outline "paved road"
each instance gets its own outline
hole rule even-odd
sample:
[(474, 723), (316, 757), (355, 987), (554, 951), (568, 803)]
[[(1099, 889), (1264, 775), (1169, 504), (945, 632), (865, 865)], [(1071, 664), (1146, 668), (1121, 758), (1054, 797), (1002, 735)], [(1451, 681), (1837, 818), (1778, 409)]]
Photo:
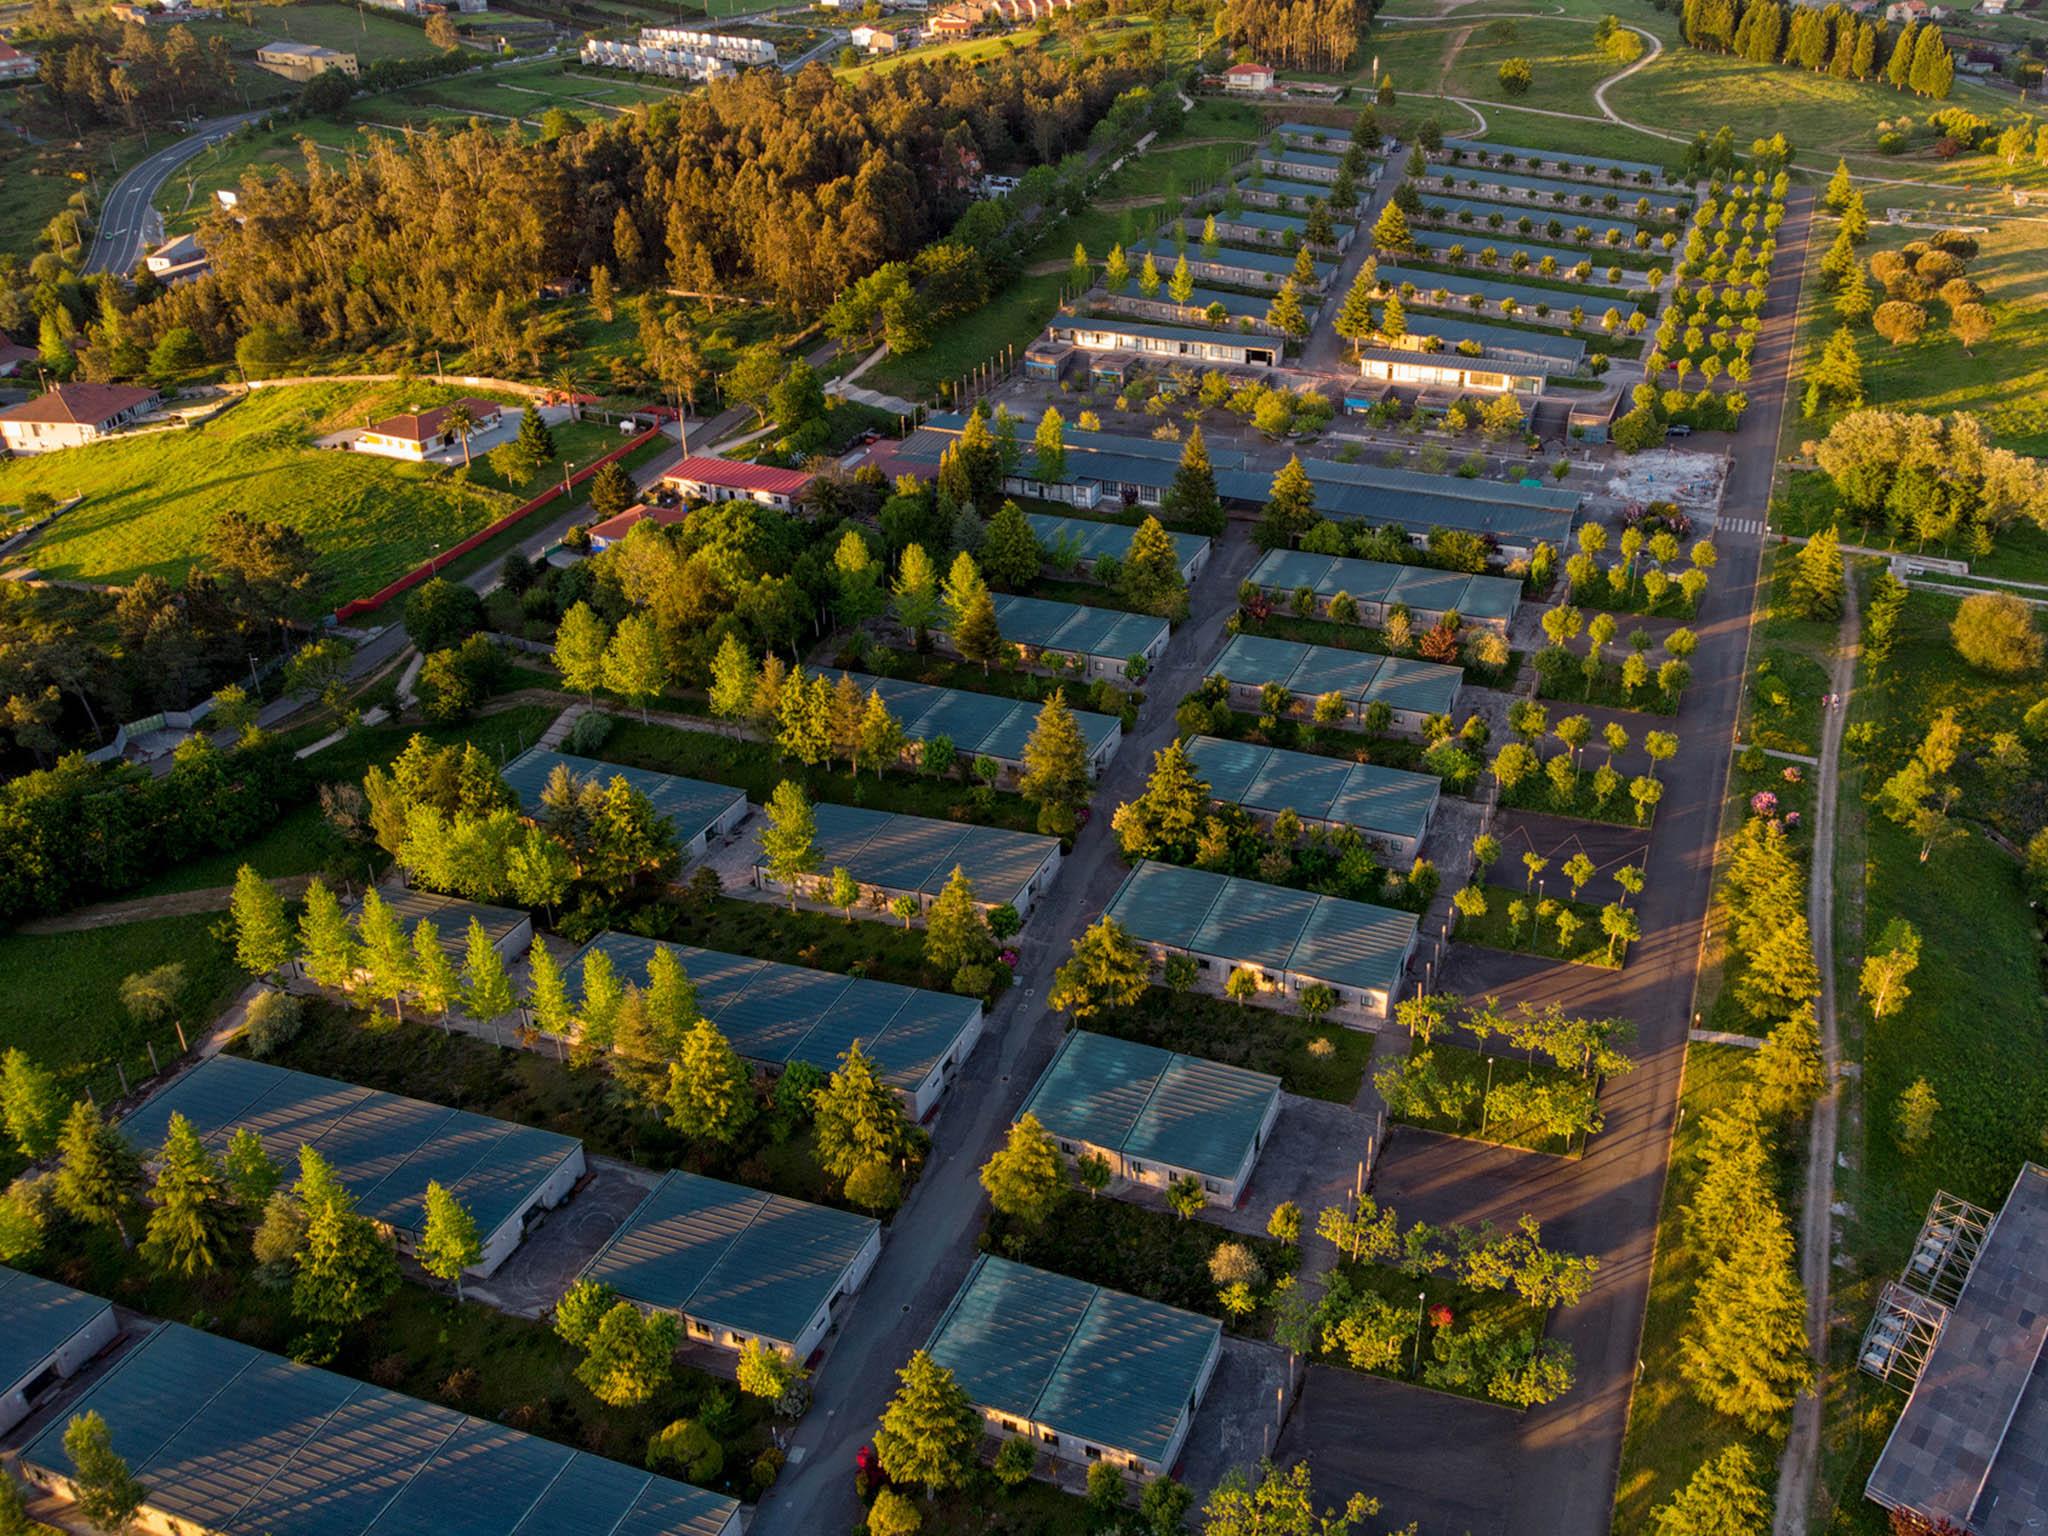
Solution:
[(86, 275), (106, 271), (126, 275), (141, 260), (146, 242), (155, 238), (161, 227), (153, 209), (157, 192), (175, 169), (211, 145), (264, 114), (251, 112), (205, 122), (185, 137), (152, 154), (123, 175), (104, 201), (90, 251), (83, 269)]
[[(985, 1210), (977, 1171), (1005, 1134), (1018, 1107), (1054, 1051), (1065, 1026), (1042, 1004), (1054, 970), (1067, 956), (1073, 939), (1105, 906), (1123, 877), (1107, 815), (1097, 810), (1023, 934), (1018, 979), (993, 1010), (983, 1042), (950, 1092), (934, 1131), (934, 1159), (891, 1226), (877, 1267), (848, 1311), (826, 1367), (818, 1376), (816, 1403), (797, 1428), (790, 1466), (760, 1505), (751, 1536), (805, 1536), (854, 1528), (860, 1516), (851, 1478), (854, 1452), (869, 1439), (903, 1362), (922, 1345), (969, 1268)], [(1174, 734), (1172, 712), (1219, 647), (1238, 584), (1257, 557), (1241, 525), (1212, 559), (1192, 591), (1194, 618), (1181, 628), (1149, 682), (1137, 729), (1120, 745), (1094, 800), (1099, 809), (1133, 798), (1141, 791), (1154, 755)]]
[[(1527, 1209), (1544, 1221), (1547, 1240), (1600, 1258), (1599, 1278), (1588, 1300), (1558, 1318), (1553, 1331), (1575, 1351), (1579, 1385), (1560, 1402), (1525, 1415), (1426, 1394), (1345, 1371), (1314, 1366), (1280, 1451), (1313, 1458), (1320, 1492), (1333, 1499), (1354, 1488), (1380, 1496), (1394, 1521), (1420, 1520), (1425, 1536), (1595, 1536), (1608, 1530), (1647, 1293), (1716, 841), (1761, 553), (1755, 534), (1726, 533), (1717, 540), (1722, 558), (1699, 618), (1695, 678), (1677, 722), (1682, 751), (1664, 770), (1668, 789), (1655, 824), (1640, 907), (1643, 936), (1621, 974), (1470, 949), (1451, 951), (1448, 987), (1625, 1016), (1636, 1023), (1638, 1069), (1603, 1092), (1607, 1128), (1575, 1164), (1402, 1131), (1386, 1147), (1375, 1191), (1407, 1220), (1506, 1221)], [(1738, 435), (1724, 510), (1760, 519), (1768, 503), (1793, 336), (1800, 264), (1787, 259), (1774, 277), (1744, 428)], [(1812, 195), (1794, 192), (1780, 240), (1787, 255), (1804, 250)], [(1593, 711), (1597, 723), (1613, 714), (1639, 735), (1647, 717)]]

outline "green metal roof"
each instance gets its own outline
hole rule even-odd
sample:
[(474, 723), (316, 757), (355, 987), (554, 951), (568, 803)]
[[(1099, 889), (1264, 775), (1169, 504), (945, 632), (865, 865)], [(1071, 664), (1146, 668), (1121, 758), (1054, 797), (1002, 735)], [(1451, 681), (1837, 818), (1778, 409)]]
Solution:
[(523, 752), (503, 770), (503, 777), (529, 815), (539, 812), (542, 795), (557, 766), (566, 768), (577, 781), (607, 784), (621, 776), (633, 788), (647, 796), (656, 810), (671, 820), (683, 848), (716, 825), (737, 804), (744, 804), (744, 793), (724, 785), (535, 748)]
[[(1023, 701), (909, 681), (854, 673), (848, 674), (864, 690), (877, 690), (910, 739), (923, 742), (942, 736), (950, 740), (957, 750), (972, 755), (983, 754), (1013, 762), (1020, 762), (1042, 706)], [(1070, 710), (1091, 751), (1121, 732), (1120, 719), (1086, 710)]]
[[(1078, 558), (1091, 562), (1107, 555), (1120, 561), (1127, 559), (1137, 526), (1072, 516), (1032, 513), (1026, 518), (1040, 544), (1049, 551), (1065, 540), (1072, 540)], [(1168, 536), (1174, 546), (1178, 565), (1182, 572), (1206, 550), (1210, 542), (1205, 536), (1168, 530)]]
[(1158, 1461), (1170, 1450), (1175, 1426), (1194, 1398), (1209, 1357), (1220, 1347), (1221, 1324), (1211, 1319), (992, 1256), (980, 1256), (926, 1346), (935, 1360), (949, 1369), (972, 1400), (989, 1409), (1044, 1425), (1100, 1446)]
[[(476, 903), (423, 890), (380, 886), (377, 892), (409, 936), (421, 920), (431, 923), (439, 939), (441, 948), (460, 964), (466, 957), (467, 931), (472, 917), (481, 923), (495, 948), (530, 919), (526, 911)], [(358, 899), (347, 904), (347, 915), (352, 919), (359, 919), (363, 903)]]
[(1337, 691), (1358, 708), (1384, 699), (1394, 709), (1447, 714), (1455, 705), (1464, 675), (1459, 667), (1408, 658), (1393, 657), (1240, 633), (1232, 638), (1208, 669), (1208, 675), (1253, 688), (1277, 681), (1300, 699), (1311, 699)]
[(218, 1151), (239, 1127), (257, 1131), (271, 1155), (288, 1168), (295, 1166), (300, 1146), (311, 1145), (330, 1161), (363, 1215), (397, 1229), (415, 1231), (424, 1220), (423, 1203), (427, 1182), (439, 1182), (465, 1206), (487, 1238), (512, 1216), (580, 1145), (574, 1138), (234, 1056), (220, 1055), (204, 1061), (154, 1096), (121, 1123), (122, 1133), (145, 1154), (160, 1149), (173, 1114), (183, 1113), (199, 1136)]
[(975, 1022), (981, 1010), (977, 1000), (608, 931), (585, 946), (568, 968), (571, 982), (580, 989), (583, 960), (595, 950), (608, 954), (620, 978), (646, 982), (648, 963), (657, 947), (674, 952), (695, 987), (698, 1008), (715, 1023), (742, 1056), (779, 1066), (799, 1059), (830, 1073), (856, 1038), (882, 1077), (901, 1092), (915, 1092), (945, 1053)]
[(1122, 662), (1134, 654), (1144, 652), (1165, 638), (1169, 627), (1165, 619), (1045, 599), (998, 594), (995, 603), (1000, 633), (1006, 641)]
[[(166, 1324), (112, 1367), (73, 1407), (102, 1414), (116, 1450), (148, 1490), (148, 1506), (192, 1526), (228, 1536), (460, 1536), (626, 1536), (719, 1536), (736, 1527), (737, 1501), (484, 1421), (175, 1324)], [(22, 1454), (28, 1464), (68, 1477), (74, 1467), (62, 1444), (65, 1419), (52, 1423)]]
[(879, 1229), (876, 1220), (676, 1170), (651, 1192), (586, 1268), (585, 1278), (606, 1283), (637, 1303), (685, 1314), (716, 1327), (793, 1346), (817, 1312), (841, 1287), (850, 1266)]
[(1211, 872), (1143, 861), (1126, 878), (1105, 911), (1140, 941), (1212, 956), (1231, 964), (1249, 964), (1341, 986), (1392, 993), (1398, 986), (1402, 967), (1418, 927), (1415, 915), (1359, 902), (1284, 889)]
[(1281, 1087), (1279, 1078), (1166, 1051), (1157, 1047), (1078, 1030), (1069, 1033), (1019, 1113), (1033, 1113), (1055, 1137), (1086, 1142), (1226, 1181), (1236, 1178)]
[(1057, 839), (1007, 830), (823, 803), (813, 806), (819, 875), (828, 875), (836, 867), (843, 867), (864, 884), (937, 896), (957, 865), (973, 884), (978, 902), (993, 905), (1015, 901), (1058, 849)]
[(1306, 819), (1350, 826), (1364, 833), (1403, 838), (1421, 838), (1440, 795), (1440, 781), (1433, 776), (1205, 736), (1192, 739), (1187, 747), (1199, 775), (1210, 783), (1212, 798), (1269, 816), (1290, 809)]
[(0, 1393), (32, 1376), (53, 1354), (110, 1307), (107, 1300), (0, 1265)]

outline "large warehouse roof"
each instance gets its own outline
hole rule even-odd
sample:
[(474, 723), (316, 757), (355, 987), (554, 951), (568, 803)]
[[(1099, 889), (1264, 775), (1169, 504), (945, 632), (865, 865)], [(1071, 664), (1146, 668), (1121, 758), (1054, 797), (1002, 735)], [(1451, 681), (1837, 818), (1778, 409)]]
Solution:
[(362, 1214), (389, 1227), (415, 1231), (423, 1221), (422, 1203), (429, 1180), (439, 1182), (464, 1205), (485, 1237), (497, 1230), (580, 1146), (573, 1138), (238, 1057), (218, 1054), (176, 1080), (121, 1122), (123, 1132), (137, 1148), (151, 1154), (161, 1147), (173, 1113), (182, 1113), (199, 1136), (218, 1150), (238, 1128), (256, 1130), (271, 1155), (290, 1169), (302, 1145), (311, 1145), (331, 1162)]
[(1166, 619), (1051, 600), (1003, 594), (994, 597), (1001, 638), (1012, 643), (1120, 661), (1149, 649), (1164, 639), (1169, 629)]
[(1436, 777), (1202, 735), (1189, 742), (1188, 750), (1198, 774), (1210, 784), (1212, 798), (1270, 816), (1289, 809), (1305, 819), (1353, 827), (1364, 833), (1398, 839), (1421, 839), (1439, 797), (1441, 783)]
[[(1487, 220), (1494, 215), (1502, 216), (1501, 231), (1517, 230), (1517, 220), (1527, 215), (1532, 221), (1532, 232), (1546, 232), (1553, 219), (1567, 231), (1585, 225), (1597, 239), (1604, 239), (1608, 230), (1618, 230), (1625, 242), (1633, 238), (1637, 226), (1630, 221), (1612, 218), (1591, 210), (1538, 203), (1488, 200), (1476, 193), (1446, 194), (1443, 189), (1425, 184), (1417, 187), (1426, 210), (1440, 210), (1453, 219), (1463, 212), (1472, 215), (1469, 223), (1460, 226), (1478, 230), (1488, 229)], [(1598, 251), (1588, 253), (1598, 262)], [(1621, 245), (1606, 249), (1621, 250)]]
[(584, 1277), (603, 1282), (637, 1303), (680, 1313), (723, 1330), (786, 1344), (799, 1339), (817, 1312), (840, 1290), (847, 1271), (879, 1229), (876, 1220), (680, 1171), (669, 1173), (589, 1264)]
[(1227, 1181), (1237, 1178), (1280, 1091), (1279, 1078), (1168, 1051), (1158, 1047), (1081, 1030), (1070, 1032), (1018, 1113), (1033, 1113), (1054, 1137), (1114, 1149), (1127, 1155)]
[(1550, 150), (1532, 150), (1522, 146), (1504, 144), (1487, 141), (1453, 138), (1446, 144), (1446, 151), (1461, 150), (1473, 156), (1484, 154), (1496, 158), (1511, 153), (1523, 162), (1585, 167), (1597, 170), (1618, 169), (1629, 173), (1647, 171), (1661, 177), (1667, 173), (1665, 165)]
[(583, 960), (594, 951), (604, 951), (621, 977), (645, 983), (649, 961), (657, 947), (674, 952), (695, 987), (697, 1005), (744, 1057), (778, 1066), (797, 1059), (831, 1073), (855, 1039), (886, 1081), (904, 1093), (915, 1093), (941, 1058), (980, 1016), (978, 1000), (608, 931), (591, 942), (570, 965), (571, 977), (580, 988)]
[[(1454, 357), (1458, 343), (1469, 340), (1478, 343), (1488, 355), (1515, 354), (1546, 359), (1566, 369), (1576, 370), (1584, 364), (1586, 344), (1576, 337), (1444, 316), (1433, 310), (1416, 309), (1407, 315), (1405, 343), (1410, 344), (1423, 337), (1437, 337)], [(1472, 235), (1431, 230), (1416, 230), (1413, 235), (1420, 244), (1472, 243)], [(1503, 251), (1525, 248), (1506, 242), (1498, 242)]]
[(933, 1334), (927, 1349), (978, 1405), (1155, 1461), (1170, 1449), (1175, 1428), (1200, 1384), (1203, 1367), (1220, 1340), (1220, 1322), (985, 1254), (977, 1261)]
[(1868, 1480), (1866, 1492), (1875, 1502), (1983, 1536), (2028, 1536), (2048, 1521), (2048, 1391), (2042, 1380), (2048, 1350), (2048, 1170), (2027, 1162), (1990, 1228), (1919, 1378)]
[[(1126, 559), (1136, 531), (1136, 525), (1101, 521), (1096, 519), (1036, 513), (1027, 515), (1027, 520), (1039, 542), (1049, 552), (1069, 542), (1077, 558), (1091, 562), (1107, 555), (1121, 561)], [(1198, 534), (1168, 531), (1182, 573), (1207, 549), (1210, 540)]]
[[(193, 1527), (236, 1536), (506, 1536), (719, 1536), (738, 1527), (736, 1501), (434, 1405), (173, 1323), (165, 1325), (119, 1362), (73, 1406), (105, 1418), (114, 1449), (148, 1490), (148, 1506)], [(27, 1462), (65, 1477), (73, 1471), (59, 1419), (22, 1453)]]
[(1395, 710), (1445, 714), (1453, 708), (1463, 676), (1460, 667), (1241, 633), (1233, 637), (1209, 668), (1209, 676), (1224, 678), (1234, 684), (1259, 688), (1270, 682), (1280, 683), (1298, 698), (1312, 700), (1334, 690), (1359, 708), (1382, 700)]
[(1128, 875), (1105, 911), (1140, 941), (1254, 966), (1268, 973), (1288, 972), (1335, 985), (1393, 993), (1418, 925), (1414, 914), (1145, 860)]
[[(923, 742), (943, 736), (952, 742), (957, 751), (970, 755), (984, 754), (1008, 762), (1020, 762), (1042, 706), (1034, 703), (914, 682), (849, 673), (862, 690), (877, 690), (910, 739)], [(1070, 711), (1091, 753), (1121, 732), (1121, 721), (1116, 717), (1080, 710)]]
[(977, 901), (990, 905), (1016, 902), (1032, 880), (1059, 849), (1056, 838), (820, 802), (812, 808), (816, 824), (815, 849), (821, 876), (843, 866), (864, 885), (936, 897), (958, 865), (974, 886)]
[(51, 1356), (110, 1306), (107, 1300), (0, 1265), (0, 1391), (6, 1391), (29, 1376)]
[(1342, 592), (1364, 603), (1402, 603), (1412, 609), (1434, 612), (1455, 611), (1465, 618), (1511, 619), (1521, 598), (1521, 583), (1515, 579), (1351, 558), (1323, 556), (1297, 550), (1275, 549), (1263, 556), (1248, 578), (1261, 587), (1288, 592), (1307, 587), (1323, 600)]
[[(1313, 485), (1315, 507), (1322, 515), (1336, 520), (1400, 526), (1419, 534), (1440, 527), (1491, 535), (1517, 544), (1545, 540), (1562, 547), (1579, 503), (1574, 493), (1499, 481), (1307, 458), (1302, 461)], [(1226, 499), (1247, 504), (1262, 504), (1270, 497), (1271, 472), (1217, 469), (1218, 493)]]
[(506, 767), (502, 775), (529, 814), (539, 811), (543, 791), (557, 766), (565, 766), (575, 779), (609, 785), (614, 778), (623, 777), (630, 786), (646, 795), (658, 811), (669, 818), (684, 849), (746, 799), (742, 792), (723, 785), (535, 748), (523, 753)]

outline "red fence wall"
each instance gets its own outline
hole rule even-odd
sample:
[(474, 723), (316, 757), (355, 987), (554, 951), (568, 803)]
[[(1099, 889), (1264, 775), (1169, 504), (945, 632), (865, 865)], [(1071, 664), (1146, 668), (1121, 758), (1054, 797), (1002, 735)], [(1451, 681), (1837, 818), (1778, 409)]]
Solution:
[[(548, 506), (564, 496), (564, 488), (559, 483), (494, 522), (459, 541), (367, 598), (351, 600), (334, 611), (334, 621), (342, 624), (365, 613), (371, 612), (435, 575), (449, 563), (469, 553), (543, 507)], [(635, 437), (569, 477), (571, 487), (585, 481), (600, 468), (627, 455), (654, 439), (661, 431), (657, 426)]]

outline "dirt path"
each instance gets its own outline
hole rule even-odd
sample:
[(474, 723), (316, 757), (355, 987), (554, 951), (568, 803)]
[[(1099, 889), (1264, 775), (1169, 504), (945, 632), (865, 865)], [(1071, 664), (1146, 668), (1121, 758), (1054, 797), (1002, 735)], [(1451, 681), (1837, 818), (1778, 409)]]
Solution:
[[(49, 935), (94, 930), (158, 918), (184, 916), (228, 909), (233, 892), (232, 886), (166, 893), (158, 896), (103, 903), (85, 907), (50, 918), (34, 920), (18, 925), (15, 931), (22, 934)], [(312, 877), (305, 875), (273, 878), (270, 883), (285, 897), (294, 898), (301, 894)]]
[[(1841, 740), (1861, 641), (1854, 569), (1851, 565), (1829, 687), (1840, 702), (1824, 712), (1807, 911), (1822, 988), (1816, 1009), (1829, 1088), (1814, 1107), (1810, 1129), (1800, 1237), (1802, 1281), (1807, 1295), (1807, 1323), (1818, 1381), (1827, 1369), (1833, 1190), (1841, 1095), (1840, 1091), (1834, 932), (1834, 866)], [(1819, 1461), (1824, 1394), (1818, 1389), (1802, 1396), (1795, 1405), (1791, 1431), (1780, 1464), (1772, 1536), (1805, 1536)]]

